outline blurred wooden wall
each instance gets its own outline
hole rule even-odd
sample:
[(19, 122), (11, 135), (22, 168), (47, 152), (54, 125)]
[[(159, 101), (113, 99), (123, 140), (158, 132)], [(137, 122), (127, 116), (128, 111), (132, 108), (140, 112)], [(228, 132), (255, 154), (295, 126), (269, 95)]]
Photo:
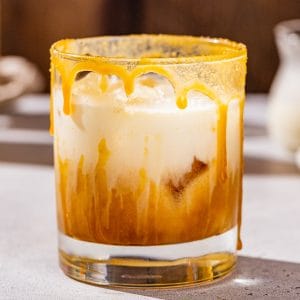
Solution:
[(191, 0), (146, 0), (143, 10), (144, 12), (142, 26), (142, 31), (147, 32), (161, 32), (200, 35), (219, 36), (242, 42), (247, 45), (249, 58), (248, 64), (247, 85), (247, 90), (251, 92), (267, 92), (277, 68), (278, 64), (278, 59), (277, 52), (274, 41), (273, 28), (279, 21), (295, 18), (300, 18), (300, 0)]
[(278, 65), (277, 51), (274, 43), (273, 28), (275, 24), (283, 20), (294, 18), (300, 18), (300, 0), (294, 0), (156, 0), (70, 0), (66, 1), (54, 0), (2, 0), (2, 53), (22, 55), (37, 63), (45, 75), (48, 76), (49, 60), (49, 48), (52, 42), (61, 38), (76, 37), (110, 34), (143, 33), (164, 33), (218, 36), (225, 37), (245, 43), (248, 47), (249, 53), (247, 88), (248, 92), (267, 92)]

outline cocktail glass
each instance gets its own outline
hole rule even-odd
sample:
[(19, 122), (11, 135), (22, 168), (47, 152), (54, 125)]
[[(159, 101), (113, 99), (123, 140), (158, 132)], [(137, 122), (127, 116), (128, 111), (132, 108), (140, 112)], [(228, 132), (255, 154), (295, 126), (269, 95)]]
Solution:
[(133, 35), (114, 37), (101, 37), (59, 41), (51, 47), (51, 131), (54, 137), (57, 213), (59, 233), (59, 255), (61, 267), (66, 274), (81, 281), (102, 285), (139, 286), (171, 286), (210, 281), (223, 276), (232, 270), (236, 262), (236, 249), (241, 247), (239, 236), (241, 222), (243, 118), (244, 93), (247, 55), (245, 46), (228, 40), (185, 36), (153, 35)]

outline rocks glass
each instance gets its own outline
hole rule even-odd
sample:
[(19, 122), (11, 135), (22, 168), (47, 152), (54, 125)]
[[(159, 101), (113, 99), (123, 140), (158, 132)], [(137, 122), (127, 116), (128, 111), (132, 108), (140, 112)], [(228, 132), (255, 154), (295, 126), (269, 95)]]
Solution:
[(243, 112), (246, 66), (246, 46), (226, 40), (185, 36), (153, 35), (129, 35), (131, 36), (101, 37), (59, 41), (51, 47), (51, 131), (54, 137), (57, 213), (59, 233), (59, 254), (61, 267), (66, 274), (76, 279), (95, 284), (129, 286), (171, 286), (210, 281), (227, 274), (236, 264), (236, 249), (240, 247), (239, 233), (241, 220), (241, 193), (243, 168)]

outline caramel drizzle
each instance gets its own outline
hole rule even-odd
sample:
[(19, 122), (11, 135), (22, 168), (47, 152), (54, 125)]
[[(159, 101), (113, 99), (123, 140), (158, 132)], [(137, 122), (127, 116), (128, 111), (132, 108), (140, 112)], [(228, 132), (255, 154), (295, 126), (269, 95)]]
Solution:
[(54, 132), (54, 119), (53, 121), (54, 113), (54, 98), (53, 100), (54, 94), (54, 82), (55, 76), (54, 69), (54, 65), (51, 59), (50, 72), (50, 85), (51, 89), (50, 98), (50, 122), (49, 131), (52, 136), (53, 136)]
[(102, 93), (105, 93), (107, 91), (108, 87), (108, 79), (106, 75), (101, 75), (101, 78), (99, 84), (100, 90), (101, 88)]
[[(95, 72), (101, 75), (99, 87), (105, 93), (108, 84), (107, 79), (107, 75), (117, 75), (123, 82), (125, 92), (127, 96), (133, 92), (135, 79), (140, 76), (151, 72), (156, 73), (168, 79), (175, 91), (176, 97), (176, 104), (178, 108), (185, 109), (188, 103), (187, 98), (188, 93), (193, 90), (201, 92), (216, 103), (218, 111), (217, 130), (217, 172), (219, 181), (224, 182), (227, 177), (227, 161), (226, 140), (227, 118), (228, 104), (235, 99), (239, 99), (240, 105), (240, 113), (241, 117), (240, 130), (241, 138), (243, 138), (243, 111), (244, 99), (241, 99), (240, 95), (231, 98), (226, 103), (222, 102), (213, 90), (209, 88), (201, 82), (195, 81), (181, 88), (180, 82), (174, 80), (171, 74), (163, 67), (156, 65), (138, 65), (131, 72), (127, 71), (124, 67), (110, 64), (100, 64), (94, 60), (76, 62), (75, 65), (69, 65), (60, 58), (53, 56), (51, 63), (51, 81), (50, 114), (50, 132), (53, 136), (54, 129), (53, 122), (53, 103), (54, 81), (54, 76), (55, 68), (60, 74), (62, 83), (62, 89), (64, 101), (63, 104), (63, 110), (66, 115), (71, 115), (73, 110), (71, 100), (71, 94), (72, 86), (78, 73), (85, 71)], [(237, 249), (241, 248), (240, 230), (241, 222), (241, 194), (240, 196), (238, 215), (238, 242)], [(243, 160), (243, 154), (241, 148), (241, 164)]]
[(201, 92), (203, 94), (216, 103), (218, 110), (217, 135), (217, 162), (218, 160), (217, 169), (217, 173), (219, 174), (219, 178), (222, 182), (226, 180), (227, 176), (227, 162), (226, 139), (227, 117), (227, 109), (229, 104), (234, 98), (231, 99), (227, 104), (223, 104), (219, 97), (215, 93), (215, 92), (209, 89), (203, 84), (199, 82), (195, 81), (189, 85), (185, 86), (180, 92), (177, 98), (177, 106), (183, 110), (187, 105), (187, 97), (188, 93), (192, 90)]
[[(77, 74), (83, 71), (89, 71), (101, 74), (100, 87), (103, 92), (107, 89), (107, 80), (106, 75), (115, 75), (123, 80), (126, 95), (130, 95), (134, 89), (134, 82), (137, 77), (150, 72), (156, 73), (167, 78), (174, 88), (176, 93), (176, 103), (179, 109), (183, 109), (187, 107), (187, 95), (192, 90), (198, 91), (202, 93), (217, 104), (218, 110), (218, 128), (217, 132), (218, 148), (217, 158), (218, 164), (218, 171), (219, 177), (222, 181), (226, 179), (227, 160), (226, 157), (226, 126), (227, 110), (228, 104), (223, 104), (214, 91), (211, 90), (201, 83), (195, 81), (181, 89), (178, 89), (176, 83), (172, 78), (170, 73), (166, 71), (163, 67), (154, 65), (146, 66), (139, 66), (131, 72), (126, 71), (123, 67), (119, 66), (106, 64), (100, 65), (94, 61), (82, 62), (76, 63), (74, 67), (67, 72), (64, 64), (55, 60), (54, 63), (61, 76), (64, 101), (63, 110), (66, 115), (70, 115), (73, 110), (71, 102), (71, 90)], [(53, 135), (53, 111), (51, 108), (50, 115), (50, 131)], [(51, 107), (53, 107), (53, 96), (51, 96)], [(53, 92), (53, 81), (51, 91)]]
[[(243, 146), (244, 132), (244, 125), (243, 127), (244, 121), (244, 112), (245, 96), (237, 98), (239, 99), (239, 108), (240, 118), (239, 122), (240, 126), (240, 154), (240, 175), (239, 177), (242, 181), (242, 177), (244, 169), (244, 161), (243, 150), (244, 144)], [(238, 218), (237, 222), (238, 226), (238, 235), (237, 246), (237, 250), (241, 250), (243, 246), (241, 236), (241, 231), (242, 211), (242, 202), (243, 186), (241, 181), (240, 185), (240, 191), (238, 207), (238, 214), (237, 218)]]

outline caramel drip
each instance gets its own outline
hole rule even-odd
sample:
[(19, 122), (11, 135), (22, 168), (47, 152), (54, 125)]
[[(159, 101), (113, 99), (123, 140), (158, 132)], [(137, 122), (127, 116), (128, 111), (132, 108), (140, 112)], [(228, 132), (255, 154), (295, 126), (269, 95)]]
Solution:
[[(101, 75), (101, 79), (99, 86), (104, 93), (107, 88), (107, 75), (113, 75), (117, 76), (123, 81), (125, 93), (130, 96), (134, 89), (134, 82), (136, 78), (147, 73), (155, 73), (167, 78), (174, 88), (176, 95), (176, 103), (179, 109), (183, 109), (187, 107), (187, 95), (191, 90), (195, 90), (201, 92), (217, 104), (217, 176), (220, 186), (224, 185), (228, 178), (227, 169), (226, 132), (227, 128), (227, 116), (228, 106), (231, 100), (226, 103), (221, 101), (215, 92), (200, 82), (196, 81), (189, 84), (183, 87), (179, 80), (175, 80), (172, 76), (164, 67), (156, 65), (137, 65), (130, 73), (125, 67), (106, 63), (100, 64), (96, 61), (92, 59), (88, 61), (70, 62), (66, 63), (64, 60), (53, 57), (51, 65), (51, 92), (52, 90), (50, 105), (50, 133), (53, 134), (53, 104), (54, 82), (54, 72), (57, 70), (60, 74), (64, 101), (63, 104), (63, 110), (66, 115), (72, 114), (71, 92), (73, 83), (78, 73), (86, 71), (97, 73)], [(112, 191), (108, 192), (104, 186), (99, 191), (105, 190), (106, 200), (106, 227), (109, 223), (109, 216), (111, 209), (111, 203), (117, 199), (122, 202), (127, 196), (116, 191)], [(157, 198), (159, 188), (153, 183), (149, 184), (149, 194), (156, 199), (155, 210), (161, 210), (159, 203), (160, 199)], [(238, 249), (241, 248), (240, 234), (241, 214), (241, 193), (240, 196), (238, 210)], [(241, 123), (241, 139), (243, 136), (243, 124)], [(240, 100), (240, 106), (242, 110), (244, 100)], [(105, 153), (105, 141), (101, 148)], [(97, 165), (97, 168), (103, 169), (105, 167)], [(216, 190), (223, 191), (223, 187)], [(241, 163), (243, 153), (241, 151)], [(241, 121), (243, 118), (241, 110)], [(96, 197), (101, 197), (97, 193)], [(97, 227), (101, 226), (96, 224)]]
[(105, 93), (107, 91), (108, 85), (108, 79), (106, 75), (101, 75), (100, 81), (99, 84), (100, 90), (101, 88), (102, 93)]
[(243, 96), (243, 98), (239, 97), (239, 108), (240, 120), (239, 119), (240, 128), (240, 175), (239, 177), (241, 182), (239, 183), (240, 187), (239, 192), (238, 213), (237, 221), (238, 229), (238, 231), (237, 250), (241, 250), (243, 245), (242, 246), (241, 233), (242, 212), (242, 198), (243, 190), (242, 179), (244, 168), (244, 159), (243, 150), (244, 130), (244, 106), (245, 100)]
[(198, 91), (205, 95), (210, 99), (216, 103), (218, 106), (222, 103), (218, 96), (215, 93), (215, 92), (210, 89), (205, 85), (200, 82), (196, 81), (189, 84), (182, 89), (176, 92), (177, 96), (177, 100), (176, 103), (178, 107), (182, 109), (186, 108), (187, 104), (187, 96), (190, 91), (195, 90), (193, 91)]
[[(218, 175), (221, 181), (226, 177), (227, 162), (226, 164), (226, 134), (227, 104), (223, 104), (216, 94), (212, 90), (208, 89), (205, 85), (199, 82), (194, 82), (181, 89), (176, 90), (177, 86), (171, 75), (162, 66), (150, 65), (145, 66), (143, 65), (137, 66), (130, 74), (124, 67), (106, 64), (100, 65), (92, 61), (86, 62), (78, 62), (70, 71), (69, 75), (66, 77), (66, 70), (63, 70), (61, 62), (56, 66), (61, 75), (62, 79), (62, 87), (64, 99), (64, 113), (69, 115), (72, 111), (72, 107), (70, 98), (71, 96), (71, 88), (77, 74), (84, 71), (92, 71), (101, 74), (101, 80), (100, 85), (103, 92), (107, 87), (107, 77), (105, 80), (105, 75), (115, 75), (122, 79), (124, 84), (124, 88), (127, 95), (131, 94), (134, 88), (134, 82), (136, 78), (147, 73), (153, 72), (165, 77), (168, 79), (175, 89), (177, 97), (176, 103), (179, 108), (182, 109), (186, 108), (187, 104), (187, 95), (192, 90), (198, 91), (202, 93), (217, 104), (218, 110), (218, 128), (217, 132), (218, 148), (217, 160), (218, 166)], [(53, 118), (51, 115), (50, 122)]]
[(129, 76), (130, 80), (130, 84), (132, 84), (132, 91), (135, 79), (140, 76), (149, 73), (155, 73), (160, 75), (164, 77), (170, 82), (174, 89), (175, 87), (176, 89), (176, 84), (174, 80), (173, 81), (173, 76), (164, 68), (160, 66), (156, 65), (139, 65), (133, 70)]
[(217, 170), (218, 178), (221, 182), (226, 180), (227, 176), (227, 147), (226, 143), (227, 139), (226, 140), (227, 124), (227, 116), (228, 106), (223, 104), (219, 104), (218, 109), (217, 135)]
[[(107, 87), (107, 82), (104, 75), (117, 75), (123, 82), (125, 91), (128, 96), (134, 91), (134, 82), (137, 77), (149, 73), (155, 73), (167, 78), (176, 91), (176, 103), (179, 109), (184, 109), (187, 105), (187, 95), (189, 91), (196, 90), (201, 92), (209, 97), (213, 101), (220, 105), (221, 101), (213, 91), (209, 89), (203, 84), (199, 82), (194, 82), (182, 88), (178, 88), (181, 86), (180, 82), (175, 81), (170, 73), (163, 67), (155, 65), (146, 65), (148, 66), (140, 65), (136, 66), (132, 72), (128, 72), (124, 67), (110, 64), (100, 64), (92, 60), (90, 61), (78, 62), (71, 68), (64, 67), (63, 61), (59, 61), (58, 59), (52, 59), (55, 67), (61, 75), (63, 96), (64, 96), (64, 113), (68, 115), (72, 112), (71, 105), (71, 89), (77, 74), (81, 72), (88, 71), (97, 73), (102, 75), (100, 87), (103, 92)], [(54, 87), (54, 82), (50, 82), (52, 91)]]
[(226, 140), (227, 118), (227, 110), (230, 100), (227, 105), (222, 103), (222, 102), (214, 92), (206, 87), (205, 85), (199, 82), (193, 82), (192, 84), (188, 85), (179, 92), (178, 91), (179, 96), (177, 98), (177, 106), (183, 110), (187, 105), (187, 97), (189, 92), (193, 90), (201, 92), (203, 94), (216, 103), (217, 107), (218, 118), (217, 125), (217, 172), (219, 180), (224, 181), (227, 176), (227, 161)]
[(54, 99), (53, 101), (54, 95), (54, 78), (55, 80), (54, 66), (51, 60), (50, 71), (50, 85), (51, 89), (50, 94), (50, 124), (49, 129), (50, 135), (52, 135), (53, 137), (54, 131), (54, 118), (53, 120), (54, 115), (53, 110), (54, 112)]
[[(115, 65), (108, 64), (104, 64), (100, 65), (96, 62), (92, 61), (78, 62), (71, 68), (58, 59), (53, 58), (53, 63), (55, 67), (61, 76), (62, 85), (62, 89), (64, 100), (63, 110), (66, 115), (72, 114), (71, 96), (71, 92), (72, 86), (77, 74), (81, 72), (88, 71), (97, 73), (102, 76), (100, 84), (100, 87), (103, 92), (107, 89), (107, 80), (104, 75), (115, 75), (119, 77), (123, 82), (125, 91), (128, 96), (133, 92), (134, 88), (134, 82), (136, 78), (144, 74), (152, 72), (159, 74), (169, 79), (169, 80), (174, 87), (175, 83), (171, 81), (171, 75), (163, 68), (159, 66), (154, 65), (144, 66), (139, 66), (131, 72), (129, 72), (123, 67)], [(53, 116), (52, 118), (53, 112), (49, 112), (51, 113), (50, 120), (51, 121), (50, 128), (53, 128)], [(54, 91), (54, 83), (52, 80), (51, 85), (51, 90)], [(52, 68), (52, 73), (54, 72), (54, 68)]]
[(68, 160), (62, 161), (59, 156), (58, 158), (59, 178), (59, 194), (60, 198), (58, 202), (58, 218), (60, 225), (65, 232), (69, 231), (71, 227), (69, 223), (67, 203), (69, 202), (68, 196), (69, 194), (68, 189), (69, 185), (70, 187), (68, 175), (70, 170), (69, 169), (69, 162)]
[[(209, 187), (210, 183), (210, 165), (205, 166), (201, 161), (193, 162), (188, 172), (184, 175), (180, 192), (174, 194), (169, 185), (169, 181), (162, 181), (157, 184), (150, 179), (145, 169), (141, 168), (136, 178), (137, 182), (136, 186), (128, 185), (128, 178), (118, 178), (114, 186), (109, 188), (106, 171), (106, 165), (110, 158), (110, 152), (103, 138), (98, 145), (98, 159), (96, 167), (85, 166), (83, 156), (77, 161), (62, 160), (58, 158), (59, 163), (57, 171), (59, 175), (58, 189), (59, 217), (59, 227), (61, 231), (72, 237), (87, 241), (119, 245), (150, 245), (180, 243), (207, 238), (227, 231), (236, 225), (236, 216), (239, 194), (239, 169), (234, 175), (230, 173), (224, 182), (216, 182), (212, 195)], [(77, 170), (75, 180), (70, 174), (73, 169)], [(190, 209), (185, 208), (189, 205)]]
[[(107, 184), (106, 165), (108, 160), (110, 156), (110, 152), (107, 147), (105, 139), (102, 139), (99, 144), (98, 147), (98, 161), (96, 167), (96, 174), (99, 176), (96, 176), (96, 185), (100, 186), (99, 193), (103, 193), (106, 197), (106, 202), (104, 207), (98, 207), (103, 210), (104, 210), (105, 214), (105, 225), (107, 229), (109, 226), (110, 204), (111, 206), (111, 192), (107, 190)], [(97, 195), (98, 197), (101, 195)]]

